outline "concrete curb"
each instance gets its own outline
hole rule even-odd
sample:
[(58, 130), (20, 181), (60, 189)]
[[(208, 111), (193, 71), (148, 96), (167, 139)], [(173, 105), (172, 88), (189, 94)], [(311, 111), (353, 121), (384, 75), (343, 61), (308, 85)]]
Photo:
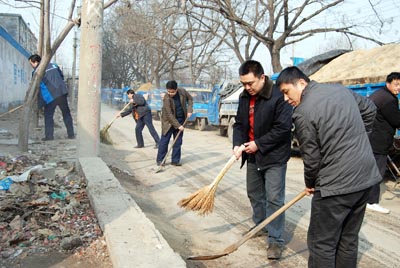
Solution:
[(186, 264), (179, 254), (175, 253), (154, 225), (145, 215), (140, 208), (132, 198), (119, 183), (102, 159), (97, 157), (86, 157), (79, 158), (80, 170), (87, 180), (87, 192), (101, 227), (104, 233), (111, 260), (114, 268), (130, 268), (135, 267), (146, 268), (169, 267), (180, 268), (186, 267)]

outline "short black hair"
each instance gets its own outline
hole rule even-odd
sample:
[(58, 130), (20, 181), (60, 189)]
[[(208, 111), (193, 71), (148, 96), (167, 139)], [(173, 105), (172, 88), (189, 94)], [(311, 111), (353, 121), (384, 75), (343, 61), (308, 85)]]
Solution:
[(166, 89), (172, 89), (176, 90), (177, 88), (177, 82), (175, 80), (171, 80), (167, 82), (166, 85)]
[(31, 55), (28, 59), (29, 61), (34, 62), (39, 62), (40, 64), (41, 58), (38, 54), (35, 54)]
[(387, 76), (386, 81), (387, 83), (391, 83), (394, 80), (400, 80), (400, 72), (393, 72), (391, 73)]
[(295, 66), (290, 66), (292, 67), (288, 67), (281, 71), (276, 81), (276, 86), (280, 87), (280, 85), (284, 83), (287, 84), (296, 84), (299, 79), (303, 79), (304, 80), (308, 83), (310, 82), (310, 80), (299, 68)]
[(263, 67), (262, 66), (260, 62), (253, 60), (248, 60), (241, 64), (241, 65), (239, 68), (239, 75), (241, 76), (246, 75), (250, 73), (253, 73), (255, 77), (256, 77), (260, 78), (264, 73)]
[(135, 94), (135, 91), (131, 89), (127, 90), (126, 94)]

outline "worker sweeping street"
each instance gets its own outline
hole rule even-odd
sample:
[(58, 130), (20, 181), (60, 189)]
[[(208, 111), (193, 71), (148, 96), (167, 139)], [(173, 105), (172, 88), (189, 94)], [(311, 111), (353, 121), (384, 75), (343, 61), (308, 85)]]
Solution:
[(148, 129), (155, 142), (154, 148), (157, 149), (160, 141), (159, 135), (158, 134), (154, 127), (152, 120), (151, 110), (147, 104), (143, 96), (139, 94), (135, 94), (134, 90), (129, 89), (126, 93), (130, 103), (130, 107), (124, 111), (117, 114), (117, 117), (125, 117), (131, 113), (136, 123), (135, 133), (137, 144), (134, 148), (144, 148), (144, 142), (143, 136), (142, 132), (145, 125)]
[(166, 86), (167, 92), (163, 99), (162, 115), (161, 117), (162, 133), (156, 161), (158, 166), (165, 164), (165, 157), (168, 151), (168, 145), (172, 135), (175, 138), (173, 146), (171, 164), (175, 166), (181, 166), (181, 151), (184, 123), (192, 115), (193, 109), (193, 100), (191, 95), (183, 88), (178, 88), (176, 81), (172, 80), (167, 82)]
[(294, 107), (293, 118), (295, 126), (295, 133), (300, 145), (300, 149), (304, 165), (305, 190), (308, 195), (312, 195), (311, 214), (307, 240), (309, 252), (308, 268), (357, 268), (358, 242), (358, 235), (363, 221), (368, 197), (372, 186), (378, 183), (381, 179), (369, 141), (367, 133), (371, 132), (376, 112), (376, 107), (372, 101), (338, 84), (321, 84), (311, 80), (297, 67), (288, 67), (281, 72), (277, 80), (276, 84), (284, 95), (286, 101)]
[[(292, 112), (292, 108), (284, 100), (281, 92), (265, 74), (260, 62), (250, 60), (243, 63), (239, 69), (240, 81), (243, 85), (244, 89), (239, 98), (239, 104), (235, 123), (233, 127), (233, 152), (238, 158), (242, 157), (242, 166), (247, 160), (246, 186), (248, 195), (253, 211), (253, 220), (256, 226), (283, 206), (285, 199), (285, 186), (287, 163), (290, 157)], [(268, 233), (268, 243), (267, 258), (272, 259), (280, 259), (284, 246), (283, 234), (285, 226), (285, 217), (283, 213), (264, 228), (264, 233)], [(239, 149), (242, 143), (245, 147), (243, 153)]]

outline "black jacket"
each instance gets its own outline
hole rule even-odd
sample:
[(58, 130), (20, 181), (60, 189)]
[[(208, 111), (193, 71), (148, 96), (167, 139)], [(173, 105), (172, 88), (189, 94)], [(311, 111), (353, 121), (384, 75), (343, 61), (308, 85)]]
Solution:
[(397, 96), (393, 95), (386, 86), (375, 92), (369, 97), (374, 103), (377, 107), (377, 114), (374, 123), (372, 132), (370, 136), (370, 140), (372, 148), (374, 153), (377, 154), (387, 155), (393, 143), (393, 137), (395, 134), (396, 128), (400, 128), (400, 119), (399, 102)]
[(133, 98), (134, 103), (131, 103), (128, 109), (127, 109), (121, 113), (121, 117), (124, 117), (132, 113), (132, 115), (134, 118), (135, 120), (135, 110), (138, 114), (138, 118), (144, 117), (143, 116), (147, 113), (151, 113), (151, 110), (143, 96), (140, 94), (135, 94), (134, 93)]
[(378, 183), (381, 179), (369, 141), (367, 133), (371, 131), (376, 112), (376, 108), (372, 101), (340, 85), (330, 84), (321, 84), (311, 81), (303, 92), (300, 104), (294, 109), (293, 118), (295, 125), (295, 134), (298, 139), (304, 164), (304, 171), (305, 183), (308, 188), (314, 188), (321, 191), (322, 197), (352, 193), (363, 190)]
[[(254, 110), (254, 140), (259, 150), (255, 154), (255, 162), (258, 169), (261, 170), (273, 166), (285, 164), (290, 157), (291, 144), (292, 108), (289, 104), (285, 102), (282, 94), (277, 87), (273, 85), (272, 81), (266, 78), (266, 82), (264, 87), (258, 95), (256, 99)], [(248, 133), (250, 128), (249, 121), (249, 116), (250, 96), (245, 89), (239, 97), (239, 104), (233, 128), (233, 146), (239, 146), (244, 143), (249, 141)], [(242, 153), (242, 167), (248, 157), (248, 154)]]

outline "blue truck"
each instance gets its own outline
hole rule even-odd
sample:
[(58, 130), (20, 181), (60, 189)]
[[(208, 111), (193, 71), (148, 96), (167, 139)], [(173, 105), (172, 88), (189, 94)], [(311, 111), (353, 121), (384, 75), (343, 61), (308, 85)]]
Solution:
[[(198, 116), (198, 120), (200, 120), (206, 125), (210, 125), (218, 127), (221, 136), (227, 136), (232, 141), (233, 128), (239, 100), (239, 94), (243, 91), (243, 87), (240, 83), (225, 82), (215, 85), (212, 90), (211, 98), (208, 103), (208, 113), (202, 117)], [(359, 84), (349, 85), (344, 85), (348, 88), (363, 96), (369, 97), (374, 91), (379, 89), (385, 85), (385, 82), (378, 82), (376, 83)], [(275, 74), (270, 77), (274, 82), (279, 74)], [(294, 147), (297, 146), (295, 139), (294, 141)]]
[(153, 89), (148, 92), (147, 98), (147, 102), (151, 110), (153, 118), (156, 120), (160, 120), (161, 118), (161, 113), (163, 102), (163, 95), (165, 94), (165, 90), (161, 89)]
[(207, 124), (205, 120), (207, 117), (211, 95), (212, 92), (210, 88), (204, 87), (190, 87), (186, 86), (185, 88), (193, 98), (193, 112), (191, 116), (188, 120), (188, 123), (194, 125), (196, 129), (202, 131), (206, 129)]

